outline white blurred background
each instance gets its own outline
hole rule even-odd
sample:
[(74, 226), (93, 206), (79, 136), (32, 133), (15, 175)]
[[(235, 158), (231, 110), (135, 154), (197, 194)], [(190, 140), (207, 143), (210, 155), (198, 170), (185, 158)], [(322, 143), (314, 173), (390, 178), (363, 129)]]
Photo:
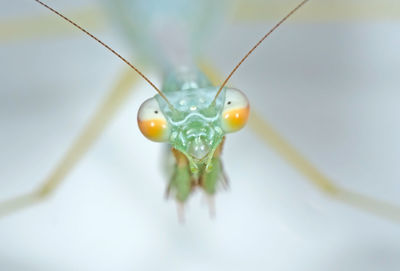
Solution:
[[(225, 167), (231, 183), (231, 190), (216, 195), (217, 217), (210, 220), (204, 198), (199, 192), (190, 200), (186, 210), (186, 223), (182, 225), (177, 220), (175, 202), (163, 198), (167, 178), (161, 170), (162, 147), (141, 136), (136, 124), (136, 109), (155, 92), (142, 82), (98, 141), (50, 199), (36, 206), (0, 219), (0, 270), (325, 270), (400, 270), (400, 225), (332, 199), (323, 194), (292, 168), (247, 128), (236, 134), (228, 136), (223, 155)], [(364, 194), (400, 205), (400, 171), (398, 165), (400, 150), (399, 70), (400, 66), (400, 10), (395, 1), (340, 1), (342, 9), (326, 16), (312, 16), (313, 5), (330, 5), (332, 1), (311, 1), (268, 39), (233, 76), (231, 84), (247, 92), (252, 105), (280, 132), (322, 171), (339, 185)], [(93, 41), (77, 31), (62, 27), (59, 17), (49, 16), (59, 32), (18, 35), (1, 29), (0, 70), (0, 200), (8, 199), (37, 187), (55, 166), (111, 87), (124, 66), (119, 60)], [(251, 45), (273, 25), (274, 20), (242, 19), (225, 22), (221, 32), (212, 37), (205, 53), (224, 74), (228, 73)], [(1, 1), (0, 17), (4, 22), (39, 16), (48, 16), (49, 12), (32, 1), (25, 0), (13, 2)], [(113, 29), (105, 18), (90, 29), (123, 55), (131, 56), (130, 48)], [(68, 1), (59, 0), (49, 2), (55, 7), (67, 13), (94, 7), (101, 9), (96, 0)], [(334, 15), (346, 10), (346, 3), (355, 10), (343, 17)], [(160, 75), (149, 73), (160, 84)], [(279, 17), (288, 11), (283, 9), (276, 11)], [(381, 3), (390, 16), (377, 7)], [(279, 6), (280, 1), (270, 1), (272, 6)], [(380, 16), (371, 16), (376, 11)]]

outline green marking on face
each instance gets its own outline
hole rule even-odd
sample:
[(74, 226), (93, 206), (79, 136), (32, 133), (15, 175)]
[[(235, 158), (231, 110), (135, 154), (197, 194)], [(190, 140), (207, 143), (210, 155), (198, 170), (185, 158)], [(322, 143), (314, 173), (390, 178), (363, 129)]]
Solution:
[(199, 71), (194, 72), (191, 70), (178, 70), (180, 71), (168, 75), (162, 90), (175, 109), (170, 108), (166, 102), (158, 95), (155, 96), (159, 104), (161, 110), (168, 122), (170, 130), (169, 143), (175, 148), (185, 154), (190, 163), (191, 172), (197, 172), (200, 168), (209, 166), (215, 150), (221, 142), (225, 133), (221, 127), (221, 120), (222, 110), (224, 105), (225, 93), (221, 93), (218, 97), (215, 103), (212, 103), (218, 88), (211, 85), (207, 78)]

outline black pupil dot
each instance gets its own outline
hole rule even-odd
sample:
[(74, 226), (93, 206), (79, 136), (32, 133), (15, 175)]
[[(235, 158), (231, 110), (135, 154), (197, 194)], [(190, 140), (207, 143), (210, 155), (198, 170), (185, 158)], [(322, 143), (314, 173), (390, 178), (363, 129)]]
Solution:
[(231, 101), (228, 101), (227, 104), (230, 105), (231, 103)]
[(153, 112), (156, 114), (158, 114), (158, 111), (156, 110)]

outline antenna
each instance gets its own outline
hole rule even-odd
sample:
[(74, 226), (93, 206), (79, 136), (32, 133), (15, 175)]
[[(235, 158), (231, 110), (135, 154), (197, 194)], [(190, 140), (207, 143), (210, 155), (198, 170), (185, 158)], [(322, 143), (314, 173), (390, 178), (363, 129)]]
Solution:
[(59, 12), (39, 0), (33, 0), (35, 1), (60, 17), (80, 30), (99, 43), (119, 58), (129, 66), (136, 72), (155, 89), (158, 93), (168, 104), (171, 108), (174, 108), (167, 98), (150, 80), (137, 68), (113, 49), (105, 43), (76, 23)]
[(300, 8), (307, 2), (310, 0), (304, 0), (293, 9), (284, 17), (268, 32), (255, 44), (239, 62), (224, 81), (218, 91), (212, 103), (214, 103), (221, 92), (223, 88), (224, 88), (228, 81), (239, 67), (247, 58), (264, 40), (275, 30), (285, 21), (294, 13)]

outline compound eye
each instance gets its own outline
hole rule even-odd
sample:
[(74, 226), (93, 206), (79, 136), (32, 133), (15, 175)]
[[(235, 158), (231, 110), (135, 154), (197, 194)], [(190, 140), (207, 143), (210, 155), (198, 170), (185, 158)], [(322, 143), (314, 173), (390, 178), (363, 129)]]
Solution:
[(237, 131), (244, 127), (247, 121), (249, 114), (250, 108), (249, 103), (247, 98), (241, 91), (237, 89), (230, 88), (226, 90), (225, 103), (222, 113), (222, 127), (225, 132), (228, 133)]
[(149, 139), (153, 141), (160, 142), (164, 142), (168, 141), (169, 134), (169, 130), (168, 123), (166, 119), (161, 111), (158, 103), (155, 98), (150, 98), (143, 103), (140, 107), (138, 113), (137, 119), (139, 128), (143, 135)]

